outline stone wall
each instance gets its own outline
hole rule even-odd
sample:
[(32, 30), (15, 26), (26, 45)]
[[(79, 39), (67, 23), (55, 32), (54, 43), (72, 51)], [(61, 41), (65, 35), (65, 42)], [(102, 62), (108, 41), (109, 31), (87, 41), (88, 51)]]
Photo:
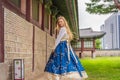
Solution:
[(95, 54), (97, 55), (95, 56), (120, 56), (120, 50), (96, 50)]
[[(25, 67), (25, 80), (36, 80), (34, 79), (42, 74), (43, 74), (45, 65), (48, 58), (50, 54), (52, 46), (54, 45), (54, 38), (50, 36), (50, 35), (43, 31), (39, 28), (28, 22), (24, 19), (7, 9), (5, 7), (4, 10), (4, 27), (5, 31), (4, 32), (5, 38), (4, 43), (5, 41), (5, 63), (7, 63), (9, 68), (8, 72), (9, 78), (9, 80), (13, 80), (13, 74), (14, 76), (13, 69), (13, 60), (16, 59), (24, 59)], [(33, 44), (33, 27), (35, 27), (35, 33), (34, 46)], [(34, 55), (34, 70), (33, 67), (33, 53)], [(33, 50), (33, 45), (34, 47), (34, 53)]]
[[(98, 57), (107, 56), (120, 56), (120, 50), (97, 50), (94, 52), (94, 56)], [(82, 57), (91, 57), (91, 51), (84, 51), (82, 55)], [(79, 52), (81, 51), (76, 51), (76, 53), (79, 57)]]

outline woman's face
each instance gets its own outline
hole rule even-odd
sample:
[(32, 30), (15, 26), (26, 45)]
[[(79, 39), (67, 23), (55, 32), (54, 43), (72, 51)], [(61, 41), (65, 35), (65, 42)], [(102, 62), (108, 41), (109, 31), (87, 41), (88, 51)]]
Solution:
[(65, 24), (63, 19), (59, 19), (58, 21), (58, 25), (59, 27), (63, 27), (64, 25)]

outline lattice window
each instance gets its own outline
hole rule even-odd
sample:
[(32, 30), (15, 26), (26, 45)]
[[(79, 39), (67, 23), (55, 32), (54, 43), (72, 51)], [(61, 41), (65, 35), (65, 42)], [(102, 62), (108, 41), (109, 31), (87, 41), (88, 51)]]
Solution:
[(20, 8), (21, 6), (21, 0), (10, 0), (14, 5)]
[(32, 18), (37, 21), (39, 21), (39, 1), (37, 0), (32, 0)]
[(93, 41), (91, 40), (89, 41), (84, 41), (84, 47), (87, 48), (93, 48)]

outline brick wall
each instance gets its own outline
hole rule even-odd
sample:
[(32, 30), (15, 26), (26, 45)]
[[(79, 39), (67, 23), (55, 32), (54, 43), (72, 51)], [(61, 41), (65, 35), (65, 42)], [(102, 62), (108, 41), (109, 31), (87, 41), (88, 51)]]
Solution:
[[(5, 61), (8, 65), (9, 69), (8, 71), (9, 75), (9, 80), (13, 80), (13, 74), (14, 76), (13, 69), (13, 59), (24, 59), (25, 67), (25, 80), (35, 80), (35, 78), (39, 76), (43, 73), (45, 64), (50, 54), (51, 50), (51, 48), (54, 44), (54, 38), (52, 37), (48, 34), (37, 27), (35, 25), (35, 34), (34, 45), (33, 44), (33, 27), (34, 25), (28, 22), (24, 19), (7, 9), (5, 7), (4, 9), (4, 25), (5, 33), (4, 31), (5, 39)], [(34, 71), (32, 71), (32, 66), (33, 66), (32, 62), (33, 58), (33, 52), (32, 47), (34, 46)]]

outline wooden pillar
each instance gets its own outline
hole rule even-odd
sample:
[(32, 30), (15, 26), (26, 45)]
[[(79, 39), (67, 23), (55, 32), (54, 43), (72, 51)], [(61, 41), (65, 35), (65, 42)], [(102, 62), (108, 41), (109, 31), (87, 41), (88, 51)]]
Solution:
[(52, 15), (50, 15), (50, 34), (52, 37), (53, 33), (52, 35), (53, 30), (52, 25)]
[(93, 48), (91, 52), (91, 57), (94, 58), (95, 58), (95, 53), (94, 55), (95, 49), (95, 39), (93, 39)]
[(4, 62), (4, 8), (2, 6), (2, 0), (0, 0), (0, 62)]
[(84, 50), (84, 39), (81, 39), (81, 52), (79, 53), (79, 57), (82, 58), (82, 54)]
[(93, 51), (95, 51), (95, 39), (93, 39)]
[(26, 14), (26, 0), (21, 0), (21, 12), (25, 14)]
[(26, 20), (29, 21), (31, 20), (31, 0), (26, 0)]
[(33, 35), (32, 39), (33, 37), (32, 42), (32, 54), (33, 52), (32, 57), (32, 71), (34, 71), (34, 54), (35, 50), (34, 52), (35, 48), (34, 50), (35, 46), (34, 48), (35, 44), (35, 26), (33, 26)]
[(44, 11), (45, 7), (44, 4), (44, 0), (43, 0), (42, 9), (42, 18), (41, 29), (44, 30)]
[(91, 54), (91, 58), (94, 58), (94, 53), (92, 49)]
[(41, 27), (42, 25), (42, 3), (40, 3), (39, 6), (39, 23)]

